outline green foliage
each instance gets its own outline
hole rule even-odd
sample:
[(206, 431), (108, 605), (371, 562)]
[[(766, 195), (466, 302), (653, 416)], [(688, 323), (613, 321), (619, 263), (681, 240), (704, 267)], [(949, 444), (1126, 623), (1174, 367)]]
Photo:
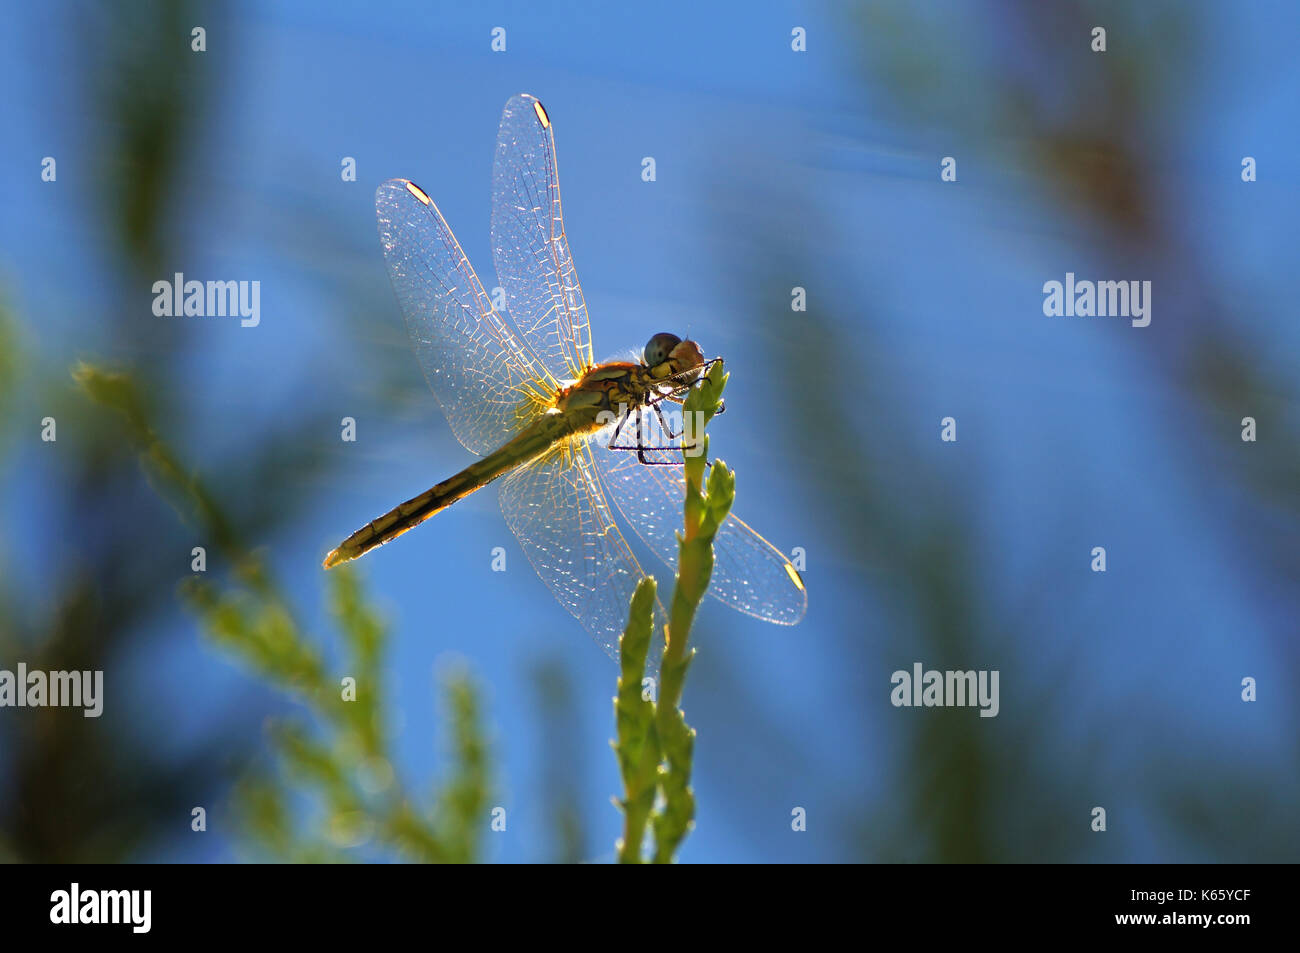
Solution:
[[(330, 674), (318, 651), (301, 633), (283, 607), (246, 591), (231, 593), (212, 583), (190, 581), (184, 589), (210, 638), (240, 658), (271, 683), (298, 699), (314, 714), (314, 732), (296, 720), (275, 720), (268, 726), (268, 740), (278, 759), (280, 773), (245, 778), (235, 796), (235, 811), (259, 848), (276, 859), (304, 861), (348, 859), (347, 849), (366, 848), (424, 862), (472, 862), (479, 857), (481, 834), (490, 795), (490, 767), (476, 688), (464, 671), (445, 675), (443, 692), (450, 716), (454, 769), (428, 808), (399, 784), (388, 752), (391, 740), (384, 715), (380, 675), (387, 635), (381, 621), (367, 603), (353, 570), (329, 574), (332, 607), (346, 653), (341, 673)], [(293, 797), (303, 793), (322, 807), (313, 825), (296, 823)]]
[[(708, 586), (713, 567), (713, 539), (734, 502), (735, 476), (720, 460), (713, 463), (706, 485), (704, 478), (709, 443), (704, 428), (720, 408), (727, 377), (719, 361), (685, 399), (684, 419), (700, 422), (693, 430), (703, 445), (701, 454), (685, 457), (685, 494), (683, 531), (679, 535), (678, 570), (670, 607), (657, 702), (643, 696), (640, 688), (652, 633), (656, 583), (643, 579), (632, 599), (628, 625), (621, 640), (621, 670), (615, 707), (618, 738), (614, 745), (624, 783), (624, 831), (617, 848), (620, 863), (640, 863), (647, 821), (654, 834), (653, 862), (669, 864), (693, 824), (695, 805), (690, 783), (695, 733), (686, 722), (680, 704), (685, 677), (695, 652), (688, 644), (692, 621)], [(662, 797), (656, 810), (656, 793)]]
[(411, 794), (397, 778), (389, 752), (391, 739), (385, 716), (381, 675), (388, 632), (376, 611), (368, 604), (356, 574), (345, 567), (329, 575), (330, 607), (342, 642), (342, 668), (333, 672), (319, 643), (306, 633), (258, 555), (240, 546), (218, 501), (151, 427), (149, 407), (130, 376), (83, 364), (73, 377), (96, 402), (118, 411), (126, 423), (126, 433), (153, 485), (232, 568), (231, 579), (218, 583), (196, 575), (182, 583), (180, 592), (210, 640), (303, 706), (310, 717), (277, 719), (268, 724), (267, 737), (276, 764), (251, 771), (235, 785), (232, 811), (257, 853), (279, 861), (320, 862), (389, 855), (426, 862), (472, 862), (477, 859), (491, 791), (491, 767), (476, 687), (466, 673), (457, 669), (444, 675), (443, 695), (450, 715), (452, 772), (431, 800)]

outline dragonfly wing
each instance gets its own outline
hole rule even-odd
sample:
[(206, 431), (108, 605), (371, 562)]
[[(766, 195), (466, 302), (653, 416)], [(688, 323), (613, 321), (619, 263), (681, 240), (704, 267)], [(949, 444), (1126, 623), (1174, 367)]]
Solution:
[(470, 451), (482, 455), (498, 448), (514, 436), (534, 405), (535, 382), (544, 375), (528, 348), (493, 309), (476, 274), (437, 207), (419, 187), (404, 179), (393, 179), (381, 184), (376, 193), (376, 208), (380, 237), (392, 283), (404, 316), (413, 347), (427, 379), (457, 439)]
[(565, 233), (552, 127), (545, 111), (537, 99), (522, 93), (508, 100), (502, 115), (494, 163), (491, 226), (494, 261), (512, 322), (549, 372), (558, 380), (575, 379), (593, 363), (587, 310)]
[[(502, 479), (500, 502), (506, 522), (519, 541), (531, 564), (564, 608), (577, 618), (611, 657), (618, 659), (619, 637), (626, 626), (631, 598), (644, 573), (615, 522), (592, 466), (591, 451), (584, 442), (574, 441), (555, 448), (549, 455), (515, 470)], [(662, 653), (665, 612), (657, 601), (655, 627), (647, 670), (654, 674)]]
[[(730, 513), (719, 529), (714, 541), (715, 562), (708, 593), (727, 605), (749, 615), (778, 624), (792, 625), (802, 620), (808, 600), (801, 578), (787, 557), (735, 515)], [(590, 449), (608, 496), (651, 551), (676, 570), (678, 551), (677, 532), (681, 530), (685, 492), (684, 472), (681, 466), (649, 466), (639, 463), (636, 452), (614, 451), (595, 444)], [(657, 451), (660, 459), (671, 459), (666, 451)]]

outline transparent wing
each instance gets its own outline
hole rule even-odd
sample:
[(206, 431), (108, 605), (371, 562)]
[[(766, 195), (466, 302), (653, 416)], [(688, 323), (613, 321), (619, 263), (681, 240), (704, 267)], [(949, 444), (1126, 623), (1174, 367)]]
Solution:
[[(797, 571), (783, 554), (736, 516), (729, 515), (714, 538), (715, 562), (708, 593), (729, 606), (747, 614), (774, 623), (791, 625), (801, 621), (806, 609), (807, 595)], [(681, 529), (685, 495), (684, 474), (681, 466), (648, 466), (639, 462), (635, 452), (609, 450), (593, 443), (590, 451), (609, 498), (649, 548), (675, 571), (679, 546), (675, 534)], [(647, 459), (672, 460), (670, 451), (649, 451)]]
[[(626, 625), (631, 597), (644, 573), (615, 522), (594, 471), (588, 445), (578, 440), (556, 447), (549, 455), (510, 473), (501, 480), (500, 502), (505, 519), (536, 571), (561, 604), (578, 619), (609, 655), (617, 660), (619, 637)], [(662, 653), (663, 606), (656, 605), (655, 633), (647, 667), (654, 673)]]
[(491, 226), (493, 252), (499, 280), (504, 290), (511, 321), (545, 367), (557, 380), (575, 379), (593, 363), (587, 310), (565, 234), (552, 129), (548, 116), (536, 98), (523, 94), (510, 98), (503, 111), (494, 163)]
[(482, 455), (498, 448), (515, 435), (532, 408), (544, 374), (528, 348), (493, 309), (474, 270), (435, 204), (419, 187), (404, 179), (392, 179), (380, 185), (375, 196), (380, 238), (391, 279), (420, 365), (457, 439), (470, 451)]

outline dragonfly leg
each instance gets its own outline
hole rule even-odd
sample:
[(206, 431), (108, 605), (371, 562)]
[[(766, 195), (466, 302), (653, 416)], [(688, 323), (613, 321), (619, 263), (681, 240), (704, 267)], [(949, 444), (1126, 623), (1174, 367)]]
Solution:
[[(642, 440), (641, 414), (643, 409), (639, 408), (631, 410), (620, 419), (607, 444), (606, 449), (622, 451), (639, 451), (645, 449)], [(616, 440), (621, 432), (625, 423), (636, 417), (636, 424), (637, 440), (635, 445), (615, 445)]]
[[(647, 409), (642, 407), (628, 413), (619, 423), (606, 446), (608, 450), (636, 452), (639, 464), (650, 466), (681, 466), (681, 460), (652, 460), (645, 455), (648, 450), (685, 451), (680, 447), (651, 447), (646, 445), (642, 416)], [(624, 422), (636, 417), (636, 431), (637, 437), (635, 445), (617, 445), (615, 439), (621, 431)], [(666, 432), (674, 439), (680, 435), (672, 434), (657, 406), (658, 400), (650, 403), (659, 415), (660, 422)]]
[[(620, 451), (635, 451), (638, 455), (638, 461), (645, 465), (681, 466), (678, 461), (656, 461), (648, 460), (645, 455), (647, 450), (675, 450), (680, 448), (666, 448), (646, 446), (643, 418), (646, 408), (641, 407), (631, 411), (620, 420), (605, 449)], [(632, 445), (616, 445), (615, 440), (622, 429), (624, 422), (636, 417), (636, 443)], [(658, 400), (649, 402), (648, 406), (653, 406), (666, 433), (673, 439), (681, 435), (672, 434), (657, 405)]]
[[(637, 453), (639, 463), (646, 466), (682, 467), (682, 460), (678, 459), (666, 460), (651, 460), (646, 457), (646, 450), (667, 450), (685, 453), (688, 448), (679, 447), (665, 448), (654, 448), (631, 446), (608, 446), (604, 449), (619, 451), (633, 451)], [(706, 466), (712, 467), (712, 461), (705, 460)]]
[(656, 415), (665, 434), (670, 439), (677, 439), (683, 435), (680, 433), (673, 433), (671, 429), (663, 415), (660, 405), (661, 401), (655, 401), (652, 405)]
[[(673, 433), (665, 418), (659, 405), (666, 399), (681, 404), (681, 399), (668, 395), (661, 395), (647, 402), (646, 406), (629, 413), (620, 419), (606, 446), (608, 450), (636, 452), (638, 461), (642, 465), (679, 467), (683, 464), (681, 460), (651, 460), (646, 455), (647, 450), (666, 450), (675, 451), (687, 455), (699, 446), (695, 443), (689, 446), (681, 445), (667, 448), (646, 446), (644, 441), (645, 435), (642, 416), (648, 408), (653, 408), (663, 430), (670, 440), (682, 437), (682, 433)], [(637, 439), (635, 445), (616, 445), (616, 440), (622, 430), (624, 423), (635, 416), (637, 421), (636, 428)], [(712, 467), (712, 462), (705, 460), (706, 466)]]
[(618, 421), (614, 430), (607, 443), (608, 449), (632, 449), (612, 446), (620, 433), (624, 424), (630, 417), (631, 413), (622, 416)]
[[(642, 447), (638, 447), (638, 462), (646, 466), (681, 466), (681, 462), (676, 460), (660, 461), (650, 460), (645, 457), (645, 449), (659, 449)], [(655, 401), (651, 404), (664, 431), (670, 439), (677, 439), (683, 436), (685, 428), (683, 424), (683, 433), (674, 434), (663, 416), (659, 405), (662, 401)], [(684, 444), (671, 449), (680, 451), (684, 456), (697, 448), (699, 444), (693, 444), (688, 448)], [(706, 460), (706, 466), (711, 466), (710, 462)], [(641, 434), (640, 427), (637, 434)]]
[[(681, 467), (683, 464), (682, 460), (650, 460), (645, 457), (645, 450), (638, 450), (638, 461), (641, 465), (648, 466)], [(712, 461), (705, 460), (706, 467), (712, 467)], [(683, 450), (683, 448), (677, 447), (672, 450)], [(617, 448), (631, 450), (636, 448)]]

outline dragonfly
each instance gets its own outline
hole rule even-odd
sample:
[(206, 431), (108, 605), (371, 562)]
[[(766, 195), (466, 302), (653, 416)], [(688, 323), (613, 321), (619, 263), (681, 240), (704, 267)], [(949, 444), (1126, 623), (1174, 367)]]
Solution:
[[(679, 404), (709, 366), (698, 343), (665, 331), (652, 335), (637, 360), (594, 362), (588, 313), (564, 228), (552, 122), (542, 104), (530, 94), (512, 96), (503, 110), (494, 159), (490, 240), (505, 309), (497, 310), (437, 206), (426, 191), (408, 179), (390, 179), (375, 192), (378, 229), (390, 277), (419, 363), (456, 439), (479, 460), (351, 533), (323, 562), (327, 569), (352, 560), (406, 532), (458, 501), (499, 479), (501, 512), (528, 559), (555, 597), (615, 659), (633, 592), (645, 574), (614, 517), (616, 512), (652, 553), (675, 571), (685, 489), (682, 455), (695, 449), (661, 414), (665, 404)], [(732, 608), (768, 622), (791, 625), (801, 621), (808, 603), (804, 583), (789, 558), (733, 514), (718, 528), (709, 594)], [(646, 441), (651, 413), (668, 441)], [(661, 603), (655, 607), (658, 635), (666, 616)]]

